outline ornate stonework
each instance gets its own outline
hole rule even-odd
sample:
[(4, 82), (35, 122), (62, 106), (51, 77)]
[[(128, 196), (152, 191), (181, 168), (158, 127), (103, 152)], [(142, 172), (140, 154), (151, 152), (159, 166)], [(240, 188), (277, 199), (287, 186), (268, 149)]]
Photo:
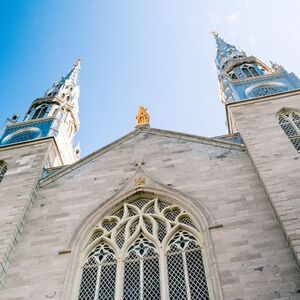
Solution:
[(141, 186), (145, 184), (145, 178), (139, 177), (137, 178), (135, 178), (134, 183), (135, 186)]

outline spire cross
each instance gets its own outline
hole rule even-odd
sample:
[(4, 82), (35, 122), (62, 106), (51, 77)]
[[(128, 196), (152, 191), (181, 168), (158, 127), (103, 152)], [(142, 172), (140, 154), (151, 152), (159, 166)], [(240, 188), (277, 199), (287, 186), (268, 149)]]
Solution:
[(219, 33), (216, 31), (211, 31), (210, 33), (216, 38), (220, 37), (219, 36)]
[(76, 59), (75, 64), (75, 65), (87, 59), (84, 57), (80, 57)]

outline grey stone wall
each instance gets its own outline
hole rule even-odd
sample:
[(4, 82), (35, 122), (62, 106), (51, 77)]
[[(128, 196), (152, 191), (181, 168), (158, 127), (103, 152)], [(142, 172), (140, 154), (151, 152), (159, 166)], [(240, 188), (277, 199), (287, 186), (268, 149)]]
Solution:
[(37, 142), (27, 143), (20, 145), (9, 146), (0, 148), (0, 160), (4, 160), (8, 164), (8, 169), (0, 186), (0, 278), (1, 284), (5, 280), (6, 274), (9, 264), (13, 257), (13, 252), (17, 245), (24, 227), (34, 200), (38, 182), (45, 162), (50, 151), (55, 146), (50, 139)]
[(254, 165), (267, 192), (271, 203), (274, 209), (297, 261), (300, 265), (300, 155), (296, 150), (278, 123), (276, 115), (283, 107), (294, 108), (299, 111), (300, 109), (300, 97), (299, 92), (293, 92), (288, 94), (275, 96), (256, 101), (253, 100), (245, 103), (230, 105), (228, 109), (233, 120), (244, 141)]
[[(93, 155), (63, 172), (64, 176), (55, 176), (53, 181), (45, 182), (39, 191), (7, 275), (6, 283), (0, 294), (0, 299), (6, 300), (29, 299), (68, 299), (66, 289), (75, 289), (79, 287), (70, 285), (70, 278), (77, 269), (77, 265), (71, 258), (74, 253), (81, 251), (81, 243), (71, 243), (76, 235), (76, 231), (86, 216), (111, 197), (123, 187), (136, 170), (135, 161), (145, 160), (144, 171), (164, 185), (188, 195), (195, 205), (201, 203), (209, 212), (218, 226), (204, 229), (210, 237), (213, 247), (209, 250), (213, 259), (211, 263), (217, 267), (222, 293), (225, 299), (299, 299), (300, 279), (296, 263), (264, 190), (261, 184), (250, 159), (242, 147), (234, 146), (225, 143), (223, 148), (220, 143), (189, 139), (182, 139), (180, 135), (163, 136), (162, 132), (150, 130), (145, 131), (116, 145)], [(192, 202), (179, 203), (197, 220), (198, 212), (190, 209)], [(72, 244), (71, 253), (65, 251)], [(214, 274), (207, 269), (207, 274)]]

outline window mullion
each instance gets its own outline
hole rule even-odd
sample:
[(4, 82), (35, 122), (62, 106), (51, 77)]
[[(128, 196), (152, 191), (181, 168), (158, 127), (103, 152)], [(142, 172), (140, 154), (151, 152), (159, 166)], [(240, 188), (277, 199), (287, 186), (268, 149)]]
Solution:
[(160, 249), (159, 261), (160, 269), (160, 275), (161, 293), (161, 300), (168, 300), (169, 298), (168, 278), (167, 260), (167, 256), (162, 252), (162, 249)]
[[(299, 136), (300, 132), (300, 131), (296, 124), (292, 118), (289, 119), (289, 124), (292, 125), (292, 126), (294, 129), (298, 134)], [(292, 137), (294, 136), (289, 136)]]
[(123, 281), (124, 273), (125, 263), (120, 258), (117, 263), (116, 281), (115, 288), (116, 289), (115, 296), (115, 300), (120, 300), (122, 299), (124, 284), (124, 279)]
[(143, 259), (140, 259), (140, 299), (143, 300), (143, 291), (144, 287), (143, 276)]
[(191, 300), (191, 296), (189, 284), (188, 275), (188, 270), (187, 265), (186, 256), (185, 252), (182, 252), (183, 261), (184, 271), (185, 278), (186, 288), (188, 300)]
[(101, 266), (99, 264), (98, 268), (97, 275), (96, 285), (95, 294), (94, 300), (98, 300), (100, 285), (101, 270)]

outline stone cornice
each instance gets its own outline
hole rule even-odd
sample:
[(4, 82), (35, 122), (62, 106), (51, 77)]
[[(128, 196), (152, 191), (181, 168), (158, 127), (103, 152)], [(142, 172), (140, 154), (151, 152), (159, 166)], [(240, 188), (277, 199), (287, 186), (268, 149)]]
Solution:
[(56, 118), (52, 116), (48, 116), (50, 117), (45, 117), (38, 119), (32, 119), (25, 121), (19, 122), (15, 122), (8, 125), (7, 124), (7, 128), (18, 126), (26, 125), (32, 123), (43, 123), (48, 121), (52, 119), (54, 120)]
[(54, 142), (55, 145), (56, 143), (54, 137), (44, 137), (46, 138), (42, 138), (35, 140), (31, 140), (17, 143), (5, 145), (1, 145), (0, 147), (0, 151), (5, 150), (9, 150), (26, 146), (30, 146), (41, 143), (48, 142)]
[(242, 100), (242, 101), (227, 103), (225, 105), (226, 116), (227, 120), (228, 128), (229, 133), (232, 134), (231, 121), (230, 123), (228, 111), (229, 107), (237, 107), (241, 106), (250, 105), (258, 103), (261, 103), (272, 100), (272, 101), (277, 100), (281, 100), (281, 99), (296, 95), (300, 95), (300, 89), (294, 89), (296, 90), (291, 90), (277, 94), (273, 94), (255, 98)]
[(5, 151), (23, 147), (30, 147), (34, 145), (45, 143), (51, 143), (54, 148), (57, 155), (58, 156), (61, 163), (62, 165), (62, 158), (58, 149), (58, 147), (56, 141), (54, 137), (44, 137), (46, 138), (42, 138), (35, 140), (31, 140), (13, 144), (3, 145), (0, 146), (0, 154), (1, 152), (1, 151)]
[(224, 106), (226, 106), (226, 108), (230, 106), (236, 106), (249, 105), (255, 103), (259, 103), (271, 100), (276, 100), (289, 97), (295, 95), (299, 95), (300, 93), (300, 89), (294, 89), (296, 90), (291, 90), (277, 94), (272, 94), (264, 96), (248, 99), (247, 99), (240, 101), (228, 103)]
[(282, 77), (283, 73), (282, 71), (277, 71), (275, 72), (269, 73), (261, 75), (250, 77), (245, 78), (241, 79), (236, 79), (231, 81), (233, 85), (238, 86), (238, 85), (242, 85), (246, 83), (256, 82), (266, 81), (271, 81), (275, 79), (278, 79)]

